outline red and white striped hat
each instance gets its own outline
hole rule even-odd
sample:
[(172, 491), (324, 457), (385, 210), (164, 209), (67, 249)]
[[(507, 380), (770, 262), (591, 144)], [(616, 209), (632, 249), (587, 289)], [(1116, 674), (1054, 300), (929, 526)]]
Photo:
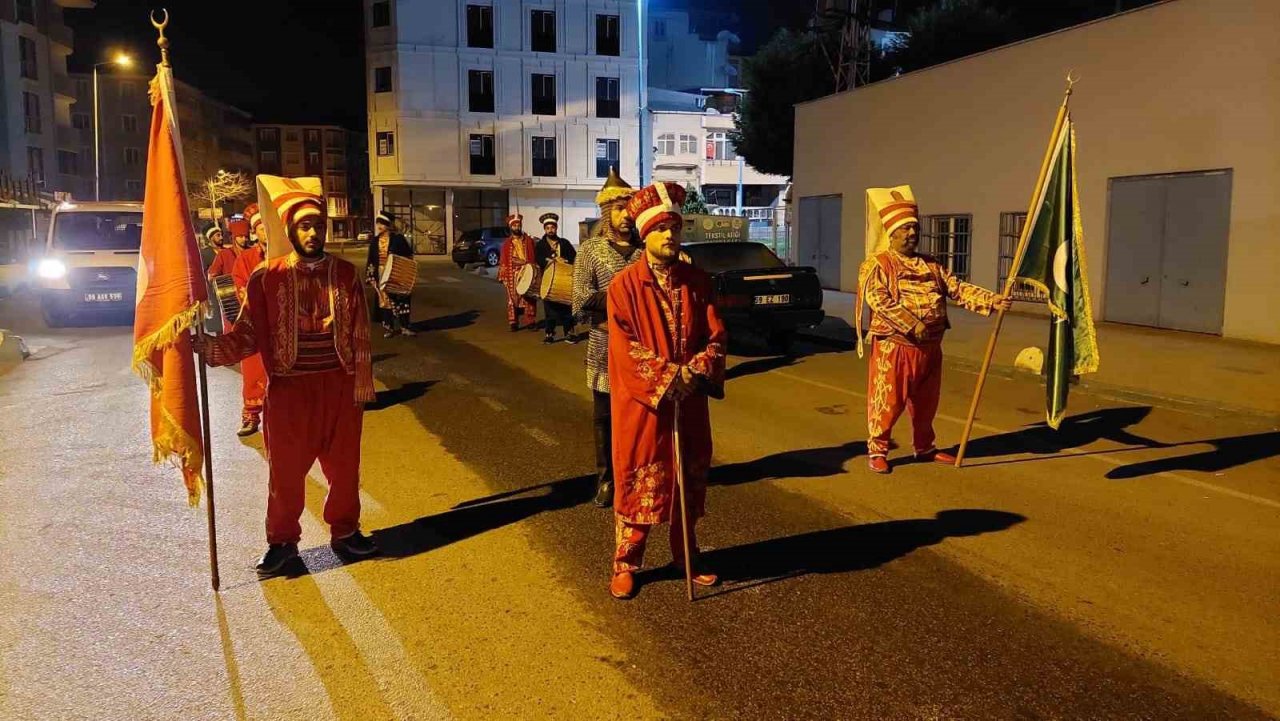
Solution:
[(292, 250), (290, 230), (300, 221), (307, 218), (325, 218), (325, 210), (322, 181), (317, 177), (287, 178), (269, 175), (257, 175), (258, 201), (267, 231), (268, 239), (267, 258), (273, 258), (288, 255)]
[(632, 217), (639, 237), (643, 238), (662, 220), (673, 217), (676, 222), (680, 222), (682, 218), (681, 212), (686, 196), (686, 190), (678, 183), (663, 181), (645, 187), (635, 193), (627, 203), (627, 210)]
[(250, 203), (244, 210), (243, 214), (245, 218), (249, 223), (251, 229), (255, 229), (262, 221), (262, 217), (258, 203)]

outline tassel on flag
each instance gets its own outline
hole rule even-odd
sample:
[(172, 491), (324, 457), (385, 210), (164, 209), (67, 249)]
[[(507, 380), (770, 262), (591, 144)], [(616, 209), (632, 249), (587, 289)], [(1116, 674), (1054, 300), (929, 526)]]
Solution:
[(148, 153), (135, 321), (132, 369), (148, 384), (154, 461), (170, 460), (181, 469), (190, 505), (199, 503), (203, 485), (202, 468), (205, 450), (201, 442), (200, 407), (196, 392), (196, 369), (190, 337), (191, 328), (202, 317), (208, 299), (199, 252), (189, 210), (175, 106), (171, 68), (161, 65), (149, 88), (153, 106)]

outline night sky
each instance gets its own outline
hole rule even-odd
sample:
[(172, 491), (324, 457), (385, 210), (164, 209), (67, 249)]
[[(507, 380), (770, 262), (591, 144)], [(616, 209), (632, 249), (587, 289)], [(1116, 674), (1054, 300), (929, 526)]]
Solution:
[(365, 129), (364, 61), (361, 0), (169, 0), (164, 4), (131, 0), (98, 0), (94, 10), (65, 9), (66, 22), (74, 32), (75, 51), (68, 64), (72, 71), (87, 71), (91, 63), (107, 59), (114, 49), (126, 50), (146, 68), (159, 61), (156, 34), (148, 19), (149, 10), (167, 6), (171, 14), (166, 36), (171, 40), (170, 59), (176, 77), (223, 101), (250, 112), (258, 122), (335, 124), (359, 130)]

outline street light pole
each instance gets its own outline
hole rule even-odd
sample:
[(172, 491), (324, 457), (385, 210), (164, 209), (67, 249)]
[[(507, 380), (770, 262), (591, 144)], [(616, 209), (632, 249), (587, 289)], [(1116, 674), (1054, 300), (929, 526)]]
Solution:
[(93, 65), (93, 95), (94, 151), (94, 189), (95, 201), (100, 201), (100, 162), (99, 158), (100, 148), (99, 109), (98, 70), (100, 64)]

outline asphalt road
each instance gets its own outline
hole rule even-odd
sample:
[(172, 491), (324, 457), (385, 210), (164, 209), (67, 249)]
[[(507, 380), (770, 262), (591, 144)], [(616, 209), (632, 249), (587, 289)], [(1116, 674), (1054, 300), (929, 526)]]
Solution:
[[(304, 521), (304, 561), (295, 577), (258, 583), (250, 565), (261, 550), (265, 470), (258, 440), (237, 440), (239, 378), (230, 369), (211, 370), (223, 592), (209, 592), (203, 510), (187, 510), (175, 472), (149, 465), (143, 386), (127, 371), (128, 328), (43, 330), (27, 297), (0, 301), (0, 325), (26, 333), (35, 357), (0, 378), (0, 565), (0, 717), (7, 718), (1019, 718), (1266, 718), (1280, 711), (1280, 625), (1274, 617), (1280, 582), (1280, 432), (1253, 419), (1131, 405), (1076, 392), (1062, 432), (1037, 426), (1044, 391), (1031, 379), (992, 379), (966, 470), (904, 463), (884, 477), (865, 469), (864, 366), (851, 351), (803, 341), (791, 357), (764, 356), (748, 338), (736, 335), (726, 401), (712, 404), (717, 464), (700, 539), (725, 584), (689, 604), (664, 542), (652, 543), (639, 597), (619, 603), (606, 590), (613, 533), (611, 514), (591, 506), (590, 400), (581, 366), (585, 345), (542, 346), (540, 332), (507, 332), (501, 290), (493, 281), (435, 262), (425, 263), (413, 310), (422, 332), (414, 339), (374, 340), (380, 401), (366, 416), (363, 450), (364, 523), (387, 553), (382, 559), (343, 566), (329, 553), (322, 521), (323, 477), (316, 469)], [(948, 369), (938, 427), (942, 443), (956, 440), (974, 377)]]

